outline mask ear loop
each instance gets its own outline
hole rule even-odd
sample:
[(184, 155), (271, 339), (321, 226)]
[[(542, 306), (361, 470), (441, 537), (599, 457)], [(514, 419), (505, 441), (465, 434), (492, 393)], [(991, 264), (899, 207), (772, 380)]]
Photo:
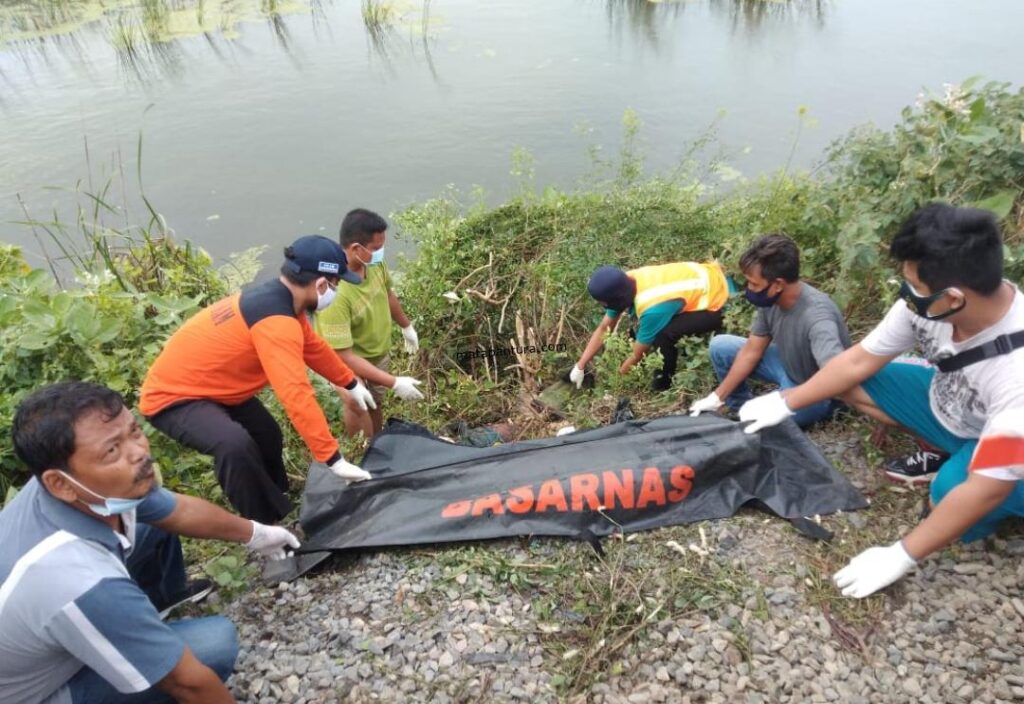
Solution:
[(962, 302), (960, 306), (956, 308), (951, 308), (935, 316), (929, 316), (926, 311), (923, 317), (929, 320), (941, 320), (960, 312), (966, 307), (966, 298), (961, 290), (952, 286), (941, 293), (947, 294), (954, 293), (959, 295)]

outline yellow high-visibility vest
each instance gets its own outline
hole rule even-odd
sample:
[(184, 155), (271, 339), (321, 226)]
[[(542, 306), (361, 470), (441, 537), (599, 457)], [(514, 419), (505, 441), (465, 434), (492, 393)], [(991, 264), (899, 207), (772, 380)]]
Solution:
[(698, 263), (694, 262), (678, 262), (661, 265), (648, 266), (627, 271), (627, 275), (636, 281), (637, 291), (634, 301), (637, 319), (653, 305), (672, 300), (682, 300), (684, 304), (681, 312), (716, 311), (724, 306), (728, 298), (728, 287), (724, 273), (717, 262)]

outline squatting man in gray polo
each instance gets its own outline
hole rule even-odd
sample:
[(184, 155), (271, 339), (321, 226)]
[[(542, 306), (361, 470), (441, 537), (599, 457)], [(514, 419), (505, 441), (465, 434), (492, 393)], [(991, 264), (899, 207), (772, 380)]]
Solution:
[(20, 403), (12, 427), (14, 450), (34, 476), (0, 514), (0, 703), (103, 704), (171, 701), (210, 704), (235, 701), (224, 683), (232, 671), (238, 651), (237, 631), (229, 619), (219, 616), (164, 622), (160, 612), (203, 591), (204, 584), (187, 583), (179, 535), (239, 542), (266, 558), (277, 559), (300, 543), (288, 530), (241, 518), (201, 499), (172, 493), (158, 486), (146, 436), (119, 394), (102, 386), (80, 382), (66, 382), (40, 388)]

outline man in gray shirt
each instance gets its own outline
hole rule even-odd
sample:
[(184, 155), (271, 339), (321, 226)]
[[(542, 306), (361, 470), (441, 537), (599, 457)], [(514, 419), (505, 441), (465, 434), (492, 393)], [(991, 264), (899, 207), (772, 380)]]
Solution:
[[(747, 280), (745, 296), (758, 310), (748, 338), (731, 335), (716, 335), (710, 343), (710, 357), (720, 383), (714, 392), (690, 405), (691, 415), (718, 409), (724, 403), (735, 410), (752, 397), (746, 381), (750, 377), (777, 385), (783, 389), (799, 385), (811, 377), (832, 358), (852, 345), (843, 316), (829, 296), (799, 279), (799, 251), (793, 240), (783, 234), (769, 234), (758, 238), (741, 256), (739, 266)], [(801, 409), (793, 416), (798, 425), (806, 427), (829, 416), (834, 408), (835, 401), (826, 400)]]

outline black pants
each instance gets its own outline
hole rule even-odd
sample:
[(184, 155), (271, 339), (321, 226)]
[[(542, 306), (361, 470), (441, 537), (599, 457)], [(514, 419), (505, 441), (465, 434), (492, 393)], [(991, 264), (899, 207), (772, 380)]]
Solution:
[(288, 483), (282, 456), (283, 438), (279, 425), (258, 399), (254, 398), (236, 406), (226, 406), (205, 400), (190, 401), (170, 407), (148, 419), (155, 428), (182, 444), (214, 458), (216, 476), (230, 504), (244, 517), (268, 524), (275, 523), (288, 514), (292, 506), (286, 495)]
[(660, 375), (667, 378), (671, 378), (677, 370), (678, 350), (676, 346), (680, 338), (687, 335), (699, 335), (720, 330), (723, 322), (723, 310), (716, 311), (697, 311), (680, 313), (674, 316), (666, 326), (659, 332), (652, 345), (661, 352), (664, 362)]

